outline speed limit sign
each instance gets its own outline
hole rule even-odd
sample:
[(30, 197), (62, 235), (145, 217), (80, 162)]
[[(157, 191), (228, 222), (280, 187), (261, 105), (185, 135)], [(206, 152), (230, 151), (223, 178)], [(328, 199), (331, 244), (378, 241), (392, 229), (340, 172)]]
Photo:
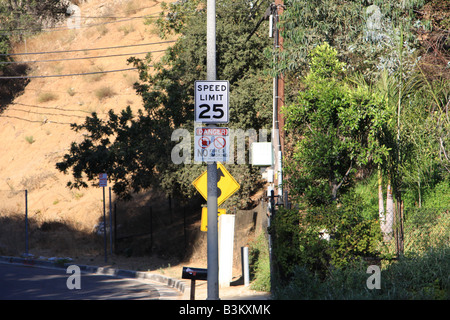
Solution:
[(216, 80), (214, 81), (195, 81), (195, 122), (199, 122), (208, 124), (229, 123), (229, 82), (222, 80)]

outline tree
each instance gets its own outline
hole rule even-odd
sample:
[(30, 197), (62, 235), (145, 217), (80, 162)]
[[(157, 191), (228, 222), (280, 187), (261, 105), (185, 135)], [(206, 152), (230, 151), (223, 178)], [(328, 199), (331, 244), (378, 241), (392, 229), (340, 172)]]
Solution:
[[(384, 70), (397, 68), (397, 56), (395, 39), (398, 38), (398, 26), (403, 25), (404, 38), (409, 50), (405, 50), (404, 54), (415, 58), (416, 50), (419, 44), (415, 32), (421, 6), (429, 0), (347, 1), (325, 0), (286, 0), (284, 13), (280, 18), (280, 28), (284, 40), (283, 51), (277, 53), (276, 65), (275, 69), (284, 75), (286, 83), (286, 101), (293, 101), (302, 85), (299, 81), (299, 76), (304, 76), (308, 71), (310, 52), (319, 44), (325, 42), (337, 50), (339, 59), (347, 64), (347, 76), (354, 74), (362, 74), (371, 81), (376, 80)], [(419, 25), (425, 30), (429, 24), (425, 22)]]
[[(0, 0), (0, 75), (9, 76), (23, 76), (27, 74), (28, 70), (28, 66), (24, 64), (10, 64), (4, 62), (13, 62), (13, 57), (8, 55), (14, 42), (22, 41), (31, 35), (39, 32), (45, 24), (50, 25), (61, 19), (66, 12), (67, 2), (56, 0), (43, 0), (39, 1), (31, 0)], [(21, 92), (28, 82), (28, 79), (2, 79), (0, 82), (0, 107), (2, 108), (10, 103), (19, 92)]]
[(310, 70), (304, 81), (305, 89), (299, 93), (296, 102), (286, 107), (284, 111), (286, 115), (286, 128), (298, 141), (294, 149), (292, 162), (288, 169), (291, 179), (289, 184), (293, 193), (310, 205), (329, 205), (337, 199), (340, 191), (351, 185), (353, 176), (358, 166), (381, 163), (388, 151), (386, 146), (380, 142), (383, 128), (389, 115), (381, 98), (369, 92), (363, 87), (352, 87), (344, 81), (344, 64), (337, 59), (337, 51), (326, 43), (315, 48), (311, 54)]

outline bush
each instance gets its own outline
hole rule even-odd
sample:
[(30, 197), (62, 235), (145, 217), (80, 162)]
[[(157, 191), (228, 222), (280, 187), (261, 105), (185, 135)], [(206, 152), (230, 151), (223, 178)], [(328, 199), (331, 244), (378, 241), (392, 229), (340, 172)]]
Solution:
[(450, 279), (448, 275), (450, 268), (450, 247), (438, 249), (431, 249), (422, 255), (413, 257), (403, 257), (398, 261), (394, 262), (381, 272), (381, 289), (368, 289), (366, 284), (369, 276), (366, 264), (355, 264), (347, 268), (334, 270), (323, 280), (304, 267), (296, 266), (288, 284), (283, 287), (278, 287), (274, 294), (274, 299), (367, 299), (374, 300), (403, 299), (418, 300), (422, 299), (433, 300), (450, 300)]
[(113, 97), (115, 94), (114, 90), (110, 87), (108, 86), (104, 86), (106, 87), (102, 87), (96, 90), (95, 93), (96, 97), (100, 100), (107, 98)]
[(450, 266), (450, 247), (437, 249), (435, 248), (430, 248), (421, 255), (417, 255), (408, 257), (403, 257), (396, 263), (391, 264), (382, 274), (382, 283), (383, 297), (387, 299), (450, 299), (450, 280), (449, 276)]
[(269, 292), (271, 287), (270, 260), (269, 253), (268, 242), (263, 233), (262, 233), (249, 245), (249, 260), (252, 283), (251, 282), (251, 287), (253, 290)]
[(47, 102), (55, 100), (59, 99), (57, 98), (59, 97), (55, 94), (50, 92), (45, 92), (47, 93), (43, 93), (39, 94), (38, 98), (38, 102), (40, 103)]
[(26, 136), (25, 139), (29, 144), (33, 144), (35, 141), (33, 137), (34, 136)]
[(277, 213), (271, 231), (274, 236), (274, 244), (273, 249), (277, 275), (282, 284), (290, 279), (297, 266), (302, 266), (314, 274), (318, 274), (323, 279), (328, 275), (330, 268), (337, 268), (342, 269), (350, 266), (364, 257), (375, 257), (379, 254), (377, 250), (381, 234), (379, 226), (376, 220), (362, 218), (361, 200), (356, 196), (342, 197), (341, 203), (322, 207), (313, 207), (304, 212), (294, 210), (280, 209)]
[(277, 213), (269, 231), (270, 231), (273, 237), (273, 255), (275, 274), (274, 276), (282, 283), (289, 280), (293, 273), (297, 265), (303, 266), (310, 271), (322, 273), (326, 271), (329, 259), (327, 249), (328, 245), (327, 241), (319, 238), (320, 227), (314, 219), (315, 217), (305, 215), (297, 210), (289, 210), (284, 208), (280, 208)]

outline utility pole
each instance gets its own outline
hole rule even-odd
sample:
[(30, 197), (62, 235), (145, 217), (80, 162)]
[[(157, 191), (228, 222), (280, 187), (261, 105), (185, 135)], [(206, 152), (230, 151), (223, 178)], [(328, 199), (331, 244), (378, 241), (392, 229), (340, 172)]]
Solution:
[[(277, 82), (277, 100), (278, 111), (277, 115), (278, 119), (279, 134), (280, 140), (280, 149), (282, 154), (284, 154), (284, 141), (285, 137), (283, 128), (285, 123), (284, 118), (281, 113), (281, 109), (284, 105), (284, 101), (285, 97), (284, 90), (285, 87), (283, 74), (279, 74)], [(276, 12), (276, 22), (279, 23), (279, 16), (283, 14), (284, 8), (284, 0), (275, 0)], [(278, 26), (276, 26), (277, 35), (276, 36), (276, 44), (280, 52), (284, 51), (283, 50), (283, 38), (279, 31)]]
[[(273, 131), (272, 140), (275, 157), (275, 163), (274, 172), (276, 173), (275, 186), (277, 184), (279, 201), (283, 199), (282, 174), (282, 165), (284, 150), (284, 119), (281, 113), (281, 109), (284, 104), (284, 78), (282, 74), (275, 74), (273, 81)], [(271, 33), (274, 39), (274, 64), (277, 65), (277, 56), (276, 51), (281, 52), (283, 49), (283, 39), (280, 34), (278, 27), (279, 15), (282, 14), (284, 5), (282, 0), (275, 0), (275, 3), (271, 5), (272, 7), (272, 28)]]
[[(218, 211), (217, 172), (217, 162), (207, 162), (207, 223), (208, 223), (207, 238), (207, 300), (219, 300), (219, 273), (218, 250), (218, 236), (217, 215)], [(207, 80), (212, 81), (216, 80), (216, 5), (215, 0), (207, 0)]]

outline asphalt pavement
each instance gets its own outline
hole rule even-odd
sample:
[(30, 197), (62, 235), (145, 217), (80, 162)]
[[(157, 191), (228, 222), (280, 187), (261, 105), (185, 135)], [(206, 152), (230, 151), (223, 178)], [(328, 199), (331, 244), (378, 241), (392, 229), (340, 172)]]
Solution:
[(108, 272), (108, 270), (98, 269), (95, 273), (91, 272), (83, 272), (79, 273), (78, 283), (75, 278), (76, 272), (67, 272), (67, 268), (59, 267), (34, 266), (25, 264), (0, 262), (0, 300), (143, 300), (162, 300), (179, 299), (182, 295), (180, 291), (157, 281), (143, 278), (139, 279), (118, 276), (113, 272)]
[[(103, 267), (80, 265), (79, 289), (69, 287), (75, 283), (73, 271), (68, 271), (69, 263), (60, 264), (52, 262), (26, 258), (0, 256), (0, 300), (140, 300), (144, 299), (151, 300), (190, 300), (190, 281), (175, 279), (152, 273)], [(219, 288), (220, 300), (270, 300), (270, 294), (252, 290), (247, 286), (242, 286)], [(197, 281), (196, 285), (195, 300), (207, 300), (207, 288), (206, 281)]]

